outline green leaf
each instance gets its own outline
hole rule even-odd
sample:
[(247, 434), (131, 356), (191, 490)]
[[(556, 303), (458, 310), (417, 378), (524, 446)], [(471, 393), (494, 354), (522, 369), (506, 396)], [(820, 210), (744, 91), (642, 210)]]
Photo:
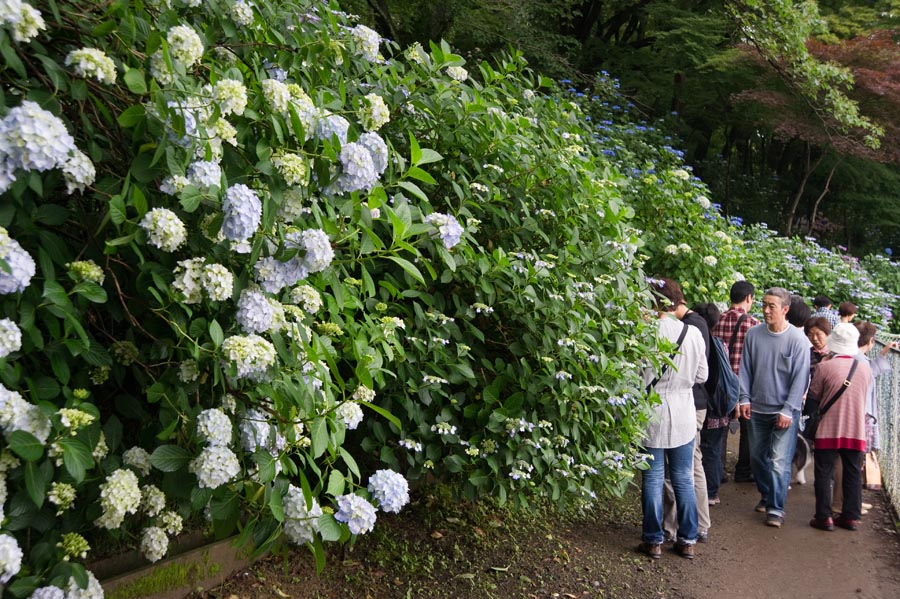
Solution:
[(428, 196), (415, 184), (411, 182), (407, 181), (398, 181), (397, 185), (408, 191), (417, 198), (426, 202), (428, 202)]
[(212, 320), (209, 324), (209, 333), (215, 347), (216, 348), (220, 347), (224, 340), (224, 333), (220, 324), (216, 320)]
[(311, 440), (311, 449), (314, 458), (317, 458), (323, 454), (327, 448), (329, 439), (327, 423), (325, 419), (320, 417), (314, 420), (310, 428)]
[(356, 478), (358, 480), (361, 478), (359, 469), (357, 464), (355, 460), (352, 456), (347, 450), (342, 447), (339, 447), (339, 452), (343, 460), (351, 472)]
[(327, 513), (319, 517), (318, 522), (319, 533), (323, 541), (332, 542), (340, 540), (343, 531), (340, 523), (336, 521), (333, 514)]
[(443, 156), (437, 152), (433, 150), (425, 148), (421, 150), (421, 155), (419, 160), (412, 163), (416, 166), (431, 163), (437, 162), (443, 160)]
[(71, 303), (65, 289), (57, 281), (45, 281), (44, 286), (43, 297), (55, 305), (65, 308), (71, 306)]
[(8, 447), (22, 459), (28, 462), (39, 460), (44, 452), (44, 447), (34, 435), (25, 431), (17, 430), (9, 434), (7, 439)]
[(5, 31), (0, 32), (0, 53), (3, 57), (7, 66), (13, 69), (20, 78), (24, 79), (28, 78), (27, 72), (24, 65), (15, 50), (12, 42), (8, 38)]
[(268, 451), (260, 449), (253, 453), (253, 461), (257, 464), (259, 472), (258, 473), (260, 483), (265, 484), (272, 482), (275, 478), (276, 473), (275, 460), (271, 454)]
[(91, 450), (80, 440), (73, 438), (62, 438), (59, 443), (63, 450), (63, 461), (66, 469), (76, 483), (81, 483), (84, 479), (86, 472), (93, 467), (94, 462)]
[(406, 176), (410, 177), (429, 184), (435, 184), (437, 183), (433, 177), (427, 172), (420, 168), (416, 166), (412, 166), (407, 170)]
[(422, 152), (419, 145), (412, 132), (413, 131), (409, 131), (410, 146), (411, 158), (411, 163), (414, 165), (418, 164), (422, 156)]
[(90, 281), (81, 281), (73, 289), (73, 293), (80, 295), (94, 303), (103, 304), (108, 300), (107, 292), (99, 285)]
[(151, 465), (161, 471), (166, 472), (174, 472), (184, 467), (191, 461), (192, 457), (190, 453), (184, 448), (174, 445), (163, 445), (156, 448), (151, 455)]
[(146, 110), (143, 104), (137, 104), (126, 109), (121, 113), (119, 115), (117, 121), (120, 126), (124, 128), (130, 128), (135, 126), (142, 122), (146, 117)]
[(344, 494), (345, 484), (345, 479), (342, 473), (336, 470), (332, 470), (329, 475), (326, 493), (334, 497), (337, 497)]
[(66, 222), (70, 213), (68, 209), (58, 205), (47, 203), (36, 208), (32, 215), (32, 220), (37, 223), (41, 223), (52, 226), (59, 226)]
[(143, 95), (147, 93), (147, 88), (144, 74), (142, 70), (128, 68), (124, 74), (123, 79), (128, 89), (133, 93), (139, 95)]
[(421, 273), (415, 265), (408, 261), (397, 256), (387, 256), (387, 258), (399, 265), (406, 272), (415, 279), (424, 285), (425, 281)]
[(124, 199), (120, 194), (115, 196), (111, 197), (108, 203), (110, 218), (114, 224), (119, 225), (123, 224), (126, 219), (126, 208)]

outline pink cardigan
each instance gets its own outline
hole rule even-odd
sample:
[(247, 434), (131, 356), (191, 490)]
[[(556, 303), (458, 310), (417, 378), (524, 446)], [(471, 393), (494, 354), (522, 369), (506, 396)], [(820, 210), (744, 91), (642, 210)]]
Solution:
[[(872, 379), (870, 365), (860, 360), (850, 385), (822, 418), (816, 433), (815, 449), (846, 449), (860, 451), (866, 451), (865, 415), (867, 391)], [(852, 364), (852, 357), (839, 355), (818, 365), (811, 381), (808, 396), (819, 400), (821, 405), (830, 400), (844, 382)]]

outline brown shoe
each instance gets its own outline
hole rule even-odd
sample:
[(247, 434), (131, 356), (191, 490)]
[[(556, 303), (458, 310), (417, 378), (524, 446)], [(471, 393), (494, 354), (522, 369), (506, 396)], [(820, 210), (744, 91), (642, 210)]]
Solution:
[(839, 527), (849, 530), (854, 531), (858, 530), (859, 522), (858, 520), (850, 519), (843, 516), (839, 516), (834, 519), (834, 524)]
[(687, 559), (694, 559), (695, 555), (695, 548), (694, 544), (680, 543), (676, 543), (674, 547), (676, 553), (680, 556)]
[(660, 559), (662, 554), (662, 545), (658, 543), (641, 542), (637, 547), (637, 551), (646, 555), (653, 559)]

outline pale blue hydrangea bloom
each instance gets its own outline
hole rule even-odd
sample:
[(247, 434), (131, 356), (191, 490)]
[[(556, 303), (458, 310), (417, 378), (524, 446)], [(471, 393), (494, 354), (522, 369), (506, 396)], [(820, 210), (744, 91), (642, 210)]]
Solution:
[(12, 108), (0, 122), (0, 156), (4, 156), (4, 161), (14, 169), (46, 171), (61, 165), (68, 159), (70, 152), (76, 149), (74, 138), (69, 134), (63, 121), (34, 102), (25, 100), (20, 106)]
[(386, 169), (388, 162), (388, 150), (387, 146), (381, 137), (375, 133), (369, 132), (361, 135), (357, 142), (368, 150), (370, 154), (376, 174), (379, 175), (383, 174)]
[(364, 145), (355, 142), (343, 145), (339, 156), (342, 167), (342, 173), (337, 182), (339, 192), (350, 192), (363, 190), (368, 191), (374, 186), (378, 178), (372, 154)]
[(198, 187), (206, 187), (221, 186), (222, 171), (218, 163), (211, 161), (196, 161), (190, 165), (187, 171), (187, 177), (190, 182)]
[(349, 121), (340, 115), (328, 114), (319, 119), (316, 130), (316, 137), (325, 141), (331, 141), (335, 135), (342, 146), (346, 144), (349, 127)]
[(360, 496), (351, 494), (338, 496), (337, 501), (339, 510), (334, 516), (336, 520), (347, 523), (351, 534), (363, 534), (372, 530), (376, 519), (376, 510), (370, 503)]
[(313, 273), (320, 272), (326, 269), (330, 264), (333, 259), (334, 254), (329, 237), (322, 229), (310, 229), (303, 231), (300, 235), (300, 244), (305, 251), (303, 259), (303, 265), (308, 272)]
[(386, 512), (399, 513), (402, 507), (409, 503), (408, 483), (402, 475), (389, 469), (383, 469), (375, 472), (369, 479), (368, 489), (372, 496), (378, 503), (380, 509)]
[(35, 589), (29, 597), (29, 599), (65, 599), (65, 594), (63, 590), (55, 586), (45, 586)]
[(265, 292), (277, 293), (285, 287), (289, 287), (308, 276), (309, 272), (299, 257), (295, 257), (285, 262), (281, 261), (274, 257), (266, 257), (259, 260), (254, 267), (256, 279)]
[(24, 250), (17, 241), (9, 237), (5, 229), (0, 226), (0, 257), (7, 262), (10, 272), (0, 268), (0, 294), (20, 293), (30, 284), (31, 278), (35, 275), (36, 266), (34, 261), (28, 252)]
[(224, 217), (221, 230), (227, 239), (239, 242), (249, 239), (255, 232), (259, 226), (262, 215), (262, 204), (257, 194), (244, 184), (236, 184), (226, 189), (226, 197), (223, 204)]
[(236, 315), (237, 322), (244, 331), (250, 333), (259, 333), (267, 331), (272, 328), (274, 312), (266, 296), (259, 290), (248, 288), (242, 291), (238, 303), (238, 309)]
[(283, 509), (284, 517), (283, 528), (290, 541), (296, 544), (304, 544), (313, 542), (315, 534), (319, 532), (318, 520), (323, 514), (322, 510), (315, 498), (312, 499), (311, 506), (307, 508), (307, 503), (301, 488), (289, 484), (288, 490), (283, 500)]
[(424, 218), (424, 222), (431, 224), (438, 229), (438, 235), (446, 249), (450, 249), (459, 243), (464, 230), (454, 216), (440, 213), (433, 213), (428, 215)]

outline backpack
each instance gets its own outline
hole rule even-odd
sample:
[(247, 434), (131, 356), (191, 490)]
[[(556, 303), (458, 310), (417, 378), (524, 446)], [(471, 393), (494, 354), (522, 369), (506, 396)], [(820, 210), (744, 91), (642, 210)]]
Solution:
[(716, 361), (717, 379), (715, 389), (711, 395), (707, 408), (709, 416), (713, 418), (723, 418), (733, 411), (738, 402), (740, 393), (740, 385), (738, 377), (731, 368), (728, 352), (722, 340), (714, 336), (710, 336), (710, 342), (712, 346), (710, 361)]

